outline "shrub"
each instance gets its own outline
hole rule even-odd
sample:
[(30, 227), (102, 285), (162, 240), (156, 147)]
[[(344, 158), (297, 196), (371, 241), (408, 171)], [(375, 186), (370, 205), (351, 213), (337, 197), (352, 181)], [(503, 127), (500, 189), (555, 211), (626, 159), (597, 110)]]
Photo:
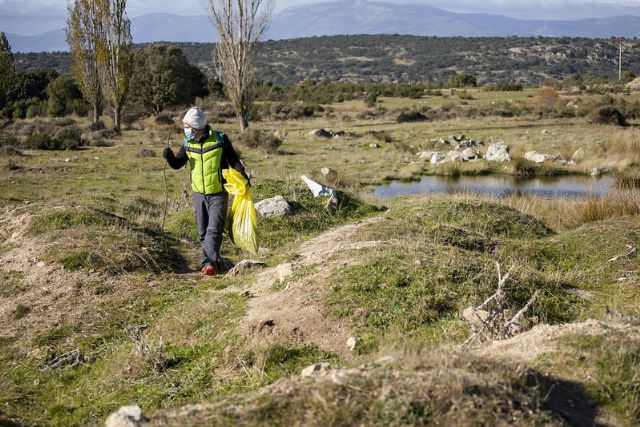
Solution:
[(157, 116), (156, 115), (155, 122), (158, 124), (169, 125), (173, 125), (175, 124), (173, 120), (173, 118), (166, 114), (161, 114)]
[(609, 106), (605, 106), (596, 110), (590, 114), (589, 118), (592, 123), (600, 125), (612, 125), (625, 126), (627, 125), (626, 118), (617, 108)]
[(0, 133), (0, 147), (10, 146), (12, 147), (16, 147), (20, 145), (19, 140), (13, 135), (4, 133)]
[(559, 96), (557, 91), (555, 89), (547, 87), (548, 88), (543, 88), (538, 91), (537, 98), (538, 104), (543, 107), (553, 107), (558, 99)]
[(47, 105), (46, 103), (41, 101), (38, 101), (32, 104), (27, 108), (26, 115), (27, 118), (42, 117), (46, 116), (47, 109)]
[(142, 149), (140, 149), (137, 154), (136, 157), (141, 158), (147, 158), (156, 157), (156, 152), (150, 149), (144, 148)]
[(64, 128), (57, 132), (55, 138), (60, 149), (76, 149), (82, 145), (81, 136), (82, 135), (80, 129), (74, 126), (75, 127), (68, 127)]
[(28, 149), (49, 150), (53, 150), (57, 148), (56, 140), (47, 134), (41, 133), (35, 133), (26, 139), (23, 143), (23, 147)]
[(426, 121), (428, 120), (427, 116), (420, 112), (416, 111), (411, 111), (407, 112), (404, 112), (399, 115), (396, 119), (397, 123), (406, 123), (415, 122)]
[(248, 129), (239, 135), (237, 139), (240, 144), (248, 148), (257, 149), (261, 149), (269, 153), (277, 152), (278, 147), (282, 144), (282, 140), (274, 135), (272, 134), (268, 134), (260, 130), (254, 129)]

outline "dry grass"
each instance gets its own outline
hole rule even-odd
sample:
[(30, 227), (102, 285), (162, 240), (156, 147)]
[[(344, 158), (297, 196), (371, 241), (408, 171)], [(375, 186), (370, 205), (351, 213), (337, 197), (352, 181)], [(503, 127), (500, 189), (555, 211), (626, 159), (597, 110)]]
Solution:
[(579, 415), (576, 410), (563, 410), (561, 405), (569, 403), (559, 399), (553, 388), (571, 387), (571, 384), (556, 380), (533, 371), (525, 371), (512, 366), (499, 364), (467, 355), (437, 354), (426, 349), (418, 353), (406, 355), (386, 366), (382, 360), (354, 369), (332, 371), (327, 375), (319, 375), (306, 379), (295, 378), (283, 380), (257, 393), (221, 399), (211, 403), (183, 408), (180, 412), (158, 414), (152, 418), (150, 426), (168, 426), (210, 424), (251, 426), (268, 425), (354, 425), (356, 419), (358, 425), (384, 426), (435, 425), (459, 426), (472, 425), (508, 426), (515, 422), (519, 425), (564, 425), (565, 417), (574, 422), (592, 421), (593, 411), (588, 409), (585, 396), (576, 392), (574, 404), (585, 412)]
[(636, 215), (640, 215), (640, 192), (636, 190), (625, 190), (617, 189), (612, 191), (602, 198), (589, 198), (578, 202), (575, 210), (572, 215), (576, 225), (588, 222), (597, 221), (621, 216)]

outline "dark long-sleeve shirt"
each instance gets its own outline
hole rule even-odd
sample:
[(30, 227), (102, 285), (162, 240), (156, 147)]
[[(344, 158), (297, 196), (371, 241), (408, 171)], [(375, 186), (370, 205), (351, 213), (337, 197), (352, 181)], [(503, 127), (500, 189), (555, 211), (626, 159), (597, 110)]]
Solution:
[[(231, 142), (226, 134), (224, 134), (222, 148), (223, 152), (221, 162), (221, 168), (224, 169), (231, 167), (241, 173), (245, 178), (249, 179), (242, 163)], [(172, 151), (170, 151), (167, 157), (167, 161), (170, 167), (177, 170), (185, 166), (188, 162), (188, 158), (186, 150), (186, 144), (182, 144), (177, 154), (174, 155)], [(205, 131), (205, 135), (197, 142), (204, 143), (210, 135), (210, 128), (208, 125)]]

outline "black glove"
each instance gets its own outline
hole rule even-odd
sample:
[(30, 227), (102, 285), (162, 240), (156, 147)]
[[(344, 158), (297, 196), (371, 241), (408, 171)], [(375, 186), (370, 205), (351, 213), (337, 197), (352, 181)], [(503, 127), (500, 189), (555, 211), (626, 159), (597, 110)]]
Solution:
[(168, 160), (170, 158), (174, 157), (174, 155), (170, 147), (165, 147), (163, 151), (163, 157)]

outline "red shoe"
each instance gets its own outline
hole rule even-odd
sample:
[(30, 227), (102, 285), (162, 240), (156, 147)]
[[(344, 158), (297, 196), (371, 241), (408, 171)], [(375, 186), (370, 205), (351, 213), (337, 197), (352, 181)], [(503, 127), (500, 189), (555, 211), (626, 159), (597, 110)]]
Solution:
[(216, 267), (210, 264), (206, 264), (201, 270), (202, 273), (207, 276), (213, 276), (217, 275), (217, 271)]

